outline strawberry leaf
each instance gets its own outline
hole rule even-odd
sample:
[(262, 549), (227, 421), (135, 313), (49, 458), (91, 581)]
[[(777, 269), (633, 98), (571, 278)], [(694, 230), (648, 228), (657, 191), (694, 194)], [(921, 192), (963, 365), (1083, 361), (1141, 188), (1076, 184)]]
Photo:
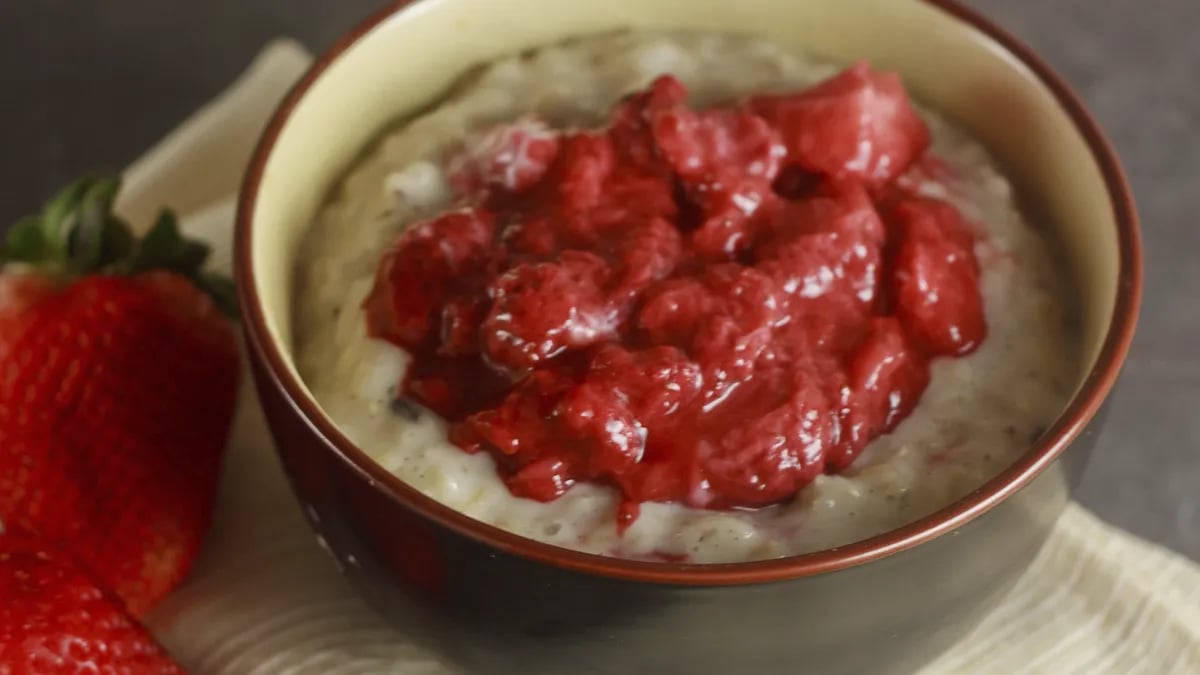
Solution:
[(109, 180), (99, 180), (93, 182), (84, 189), (74, 209), (65, 215), (63, 228), (67, 234), (67, 259), (70, 270), (78, 274), (83, 274), (100, 269), (124, 255), (128, 250), (132, 240), (129, 228), (112, 213), (112, 204), (119, 186), (117, 182)]
[(233, 281), (225, 276), (209, 273), (200, 273), (193, 280), (197, 287), (210, 296), (220, 311), (230, 317), (236, 317), (238, 313), (236, 287)]
[(179, 231), (176, 219), (172, 212), (164, 210), (159, 215), (154, 225), (145, 236), (134, 244), (131, 253), (117, 266), (123, 273), (130, 274), (156, 269), (168, 269), (192, 278), (198, 274), (209, 254), (209, 247), (201, 242), (185, 239)]
[(19, 262), (35, 266), (47, 273), (72, 277), (96, 274), (134, 275), (152, 270), (167, 270), (185, 277), (210, 296), (221, 310), (229, 316), (236, 316), (236, 301), (233, 283), (227, 278), (205, 272), (203, 268), (210, 251), (206, 244), (183, 237), (173, 212), (163, 209), (146, 235), (139, 239), (135, 238), (129, 225), (113, 212), (113, 204), (120, 187), (120, 180), (108, 178), (83, 178), (63, 189), (43, 208), (41, 214), (24, 218), (13, 226), (0, 249), (0, 263)]
[(44, 231), (42, 221), (36, 217), (26, 217), (15, 224), (7, 233), (2, 252), (4, 260), (18, 261), (33, 264), (41, 263), (53, 257), (52, 247), (48, 241)]
[[(69, 243), (74, 226), (77, 221), (77, 214), (84, 197), (89, 191), (105, 187), (102, 180), (91, 178), (83, 178), (68, 186), (62, 190), (46, 204), (41, 215), (41, 222), (45, 240), (50, 250), (50, 258), (57, 262), (65, 262), (68, 253)], [(97, 194), (92, 198), (103, 195)]]

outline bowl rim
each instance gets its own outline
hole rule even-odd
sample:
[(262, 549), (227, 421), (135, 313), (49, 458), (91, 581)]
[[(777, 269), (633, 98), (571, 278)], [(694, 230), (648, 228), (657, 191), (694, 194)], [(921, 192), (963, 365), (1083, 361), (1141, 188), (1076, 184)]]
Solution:
[(286, 363), (283, 347), (270, 337), (256, 285), (251, 247), (254, 211), (266, 164), (291, 113), (327, 68), (375, 27), (421, 0), (399, 0), (371, 14), (324, 51), (278, 105), (256, 146), (243, 181), (236, 214), (234, 263), (244, 331), (252, 357), (259, 362), (260, 385), (272, 385), (328, 450), (366, 482), (368, 490), (381, 490), (393, 501), (473, 541), (525, 559), (571, 571), (636, 582), (698, 586), (717, 586), (770, 582), (829, 573), (878, 560), (947, 534), (980, 516), (1026, 486), (1065, 451), (1098, 413), (1115, 383), (1131, 345), (1141, 301), (1142, 261), (1139, 222), (1130, 186), (1112, 146), (1075, 91), (1029, 47), (978, 12), (954, 0), (921, 0), (992, 39), (1032, 72), (1051, 93), (1083, 137), (1102, 174), (1111, 201), (1117, 228), (1119, 267), (1113, 313), (1100, 354), (1074, 397), (1053, 425), (1011, 466), (965, 497), (912, 523), (852, 544), (784, 558), (737, 563), (701, 564), (637, 561), (576, 551), (521, 536), (467, 516), (418, 491), (371, 459), (335, 426)]

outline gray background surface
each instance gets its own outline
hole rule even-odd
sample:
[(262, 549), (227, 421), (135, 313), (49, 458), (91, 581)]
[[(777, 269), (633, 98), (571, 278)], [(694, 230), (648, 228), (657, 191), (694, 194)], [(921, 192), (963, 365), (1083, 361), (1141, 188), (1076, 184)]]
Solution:
[[(1114, 141), (1132, 179), (1143, 219), (1147, 266), (1146, 299), (1139, 336), (1079, 499), (1106, 519), (1200, 561), (1200, 361), (1195, 354), (1200, 345), (1200, 263), (1200, 224), (1196, 219), (1200, 181), (1200, 41), (1191, 40), (1200, 21), (1200, 2), (1181, 0), (969, 0), (974, 5), (1030, 43), (1079, 90)], [(0, 0), (0, 224), (34, 209), (50, 191), (84, 171), (120, 169), (236, 76), (265, 41), (287, 34), (320, 49), (382, 1), (378, 0), (209, 0), (203, 3), (150, 0)]]

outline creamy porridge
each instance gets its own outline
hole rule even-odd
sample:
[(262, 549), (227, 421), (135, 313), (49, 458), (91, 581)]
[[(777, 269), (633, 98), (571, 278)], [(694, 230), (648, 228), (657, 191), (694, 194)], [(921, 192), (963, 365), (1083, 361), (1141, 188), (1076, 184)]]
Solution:
[(660, 74), (671, 73), (687, 87), (693, 107), (703, 107), (760, 93), (804, 88), (836, 73), (837, 69), (755, 39), (670, 33), (597, 36), (497, 62), (464, 81), (440, 105), (388, 134), (345, 179), (316, 220), (301, 250), (296, 298), (297, 361), (301, 374), (328, 415), (359, 447), (405, 481), (458, 511), (521, 535), (577, 550), (632, 558), (732, 562), (792, 555), (849, 543), (906, 524), (965, 495), (1012, 463), (1057, 415), (1072, 390), (1078, 370), (1068, 291), (1046, 241), (1022, 219), (1010, 186), (980, 145), (934, 114), (920, 111), (942, 169), (920, 164), (898, 180), (909, 189), (953, 204), (977, 231), (974, 245), (987, 337), (967, 355), (930, 361), (929, 382), (915, 407), (895, 428), (871, 440), (847, 469), (815, 476), (794, 498), (765, 508), (715, 510), (645, 500), (637, 517), (620, 533), (615, 515), (623, 500), (616, 488), (583, 480), (549, 502), (513, 496), (487, 451), (469, 454), (450, 442), (445, 420), (399, 397), (398, 387), (411, 363), (410, 355), (390, 342), (370, 337), (362, 303), (372, 291), (381, 256), (409, 225), (452, 209), (461, 186), (453, 184), (465, 147), (477, 144), (488, 127), (536, 116), (552, 128), (586, 128), (603, 125), (607, 112), (626, 94), (647, 87)]

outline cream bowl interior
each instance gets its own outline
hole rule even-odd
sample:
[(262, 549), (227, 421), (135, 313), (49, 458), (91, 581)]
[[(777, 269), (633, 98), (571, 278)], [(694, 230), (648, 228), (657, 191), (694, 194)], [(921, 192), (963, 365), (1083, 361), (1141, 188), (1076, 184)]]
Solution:
[[(666, 29), (751, 33), (839, 62), (868, 58), (877, 68), (899, 71), (916, 96), (973, 132), (996, 154), (1017, 186), (1034, 222), (1053, 229), (1081, 292), (1082, 361), (1088, 371), (1101, 353), (1115, 306), (1120, 258), (1112, 198), (1087, 142), (1051, 92), (1032, 72), (992, 39), (931, 3), (888, 0), (611, 0), (604, 2), (563, 2), (556, 0), (423, 0), (381, 22), (329, 64), (294, 107), (267, 158), (253, 203), (249, 244), (255, 286), (269, 337), (289, 355), (292, 344), (291, 294), (296, 250), (312, 219), (334, 185), (364, 149), (386, 127), (434, 103), (459, 76), (476, 64), (571, 37), (619, 29)], [(293, 362), (284, 356), (291, 376), (299, 381)]]

